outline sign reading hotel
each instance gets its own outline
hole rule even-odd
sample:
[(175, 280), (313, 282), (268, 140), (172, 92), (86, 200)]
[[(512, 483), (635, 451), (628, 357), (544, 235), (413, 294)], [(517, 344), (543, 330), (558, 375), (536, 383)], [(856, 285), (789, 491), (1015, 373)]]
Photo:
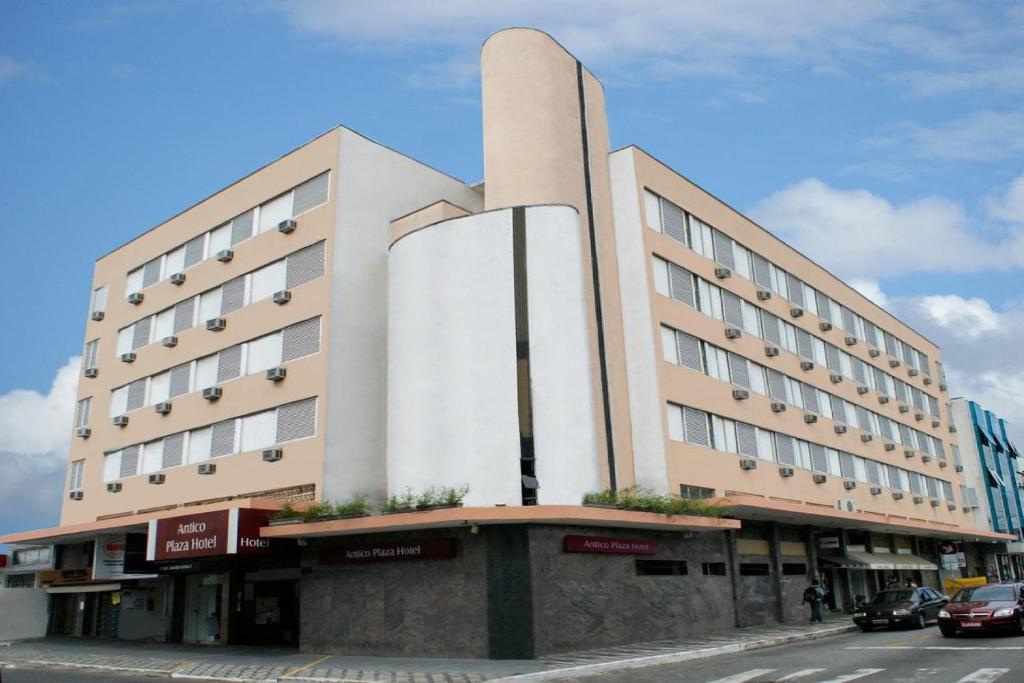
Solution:
[(448, 559), (456, 557), (456, 547), (454, 539), (430, 539), (426, 540), (401, 542), (352, 544), (320, 551), (319, 560), (320, 564), (341, 564), (436, 559)]
[(606, 537), (571, 535), (566, 535), (564, 541), (564, 552), (571, 553), (611, 554), (640, 555), (655, 555), (658, 551), (658, 542), (654, 540), (642, 539), (630, 539)]
[(231, 555), (258, 555), (269, 553), (269, 540), (260, 538), (259, 529), (267, 524), (266, 513), (258, 510), (234, 508), (226, 510), (149, 521), (147, 561), (171, 561), (192, 558)]

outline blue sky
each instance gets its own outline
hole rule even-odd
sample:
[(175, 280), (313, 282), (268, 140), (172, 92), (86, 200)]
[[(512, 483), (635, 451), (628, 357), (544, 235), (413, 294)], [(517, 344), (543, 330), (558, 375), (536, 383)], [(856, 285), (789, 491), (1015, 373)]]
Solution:
[[(0, 519), (0, 531), (56, 522), (75, 373), (58, 371), (80, 352), (93, 259), (339, 122), (469, 182), (482, 175), (477, 57), (483, 38), (506, 25), (530, 25), (548, 30), (605, 81), (613, 146), (635, 143), (846, 277), (945, 348), (954, 393), (971, 395), (1024, 424), (1024, 410), (1012, 402), (1024, 387), (1024, 295), (1024, 4), (785, 0), (762, 3), (677, 3), (592, 1), (479, 3), (475, 2), (189, 2), (0, 2), (0, 205), (7, 207), (0, 245), (12, 258), (0, 273), (6, 313), (19, 332), (0, 336), (0, 357), (8, 359), (0, 382), (0, 465), (0, 498), (16, 501), (22, 513)], [(48, 417), (24, 425), (25, 405)]]

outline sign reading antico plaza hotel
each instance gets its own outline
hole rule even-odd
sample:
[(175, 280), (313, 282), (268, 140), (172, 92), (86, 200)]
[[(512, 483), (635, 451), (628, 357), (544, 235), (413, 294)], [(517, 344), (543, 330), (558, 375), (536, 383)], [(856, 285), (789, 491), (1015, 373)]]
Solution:
[(234, 555), (259, 555), (269, 553), (269, 540), (260, 538), (259, 528), (266, 525), (267, 514), (259, 510), (234, 508), (225, 510), (149, 521), (147, 561), (162, 561), (213, 556)]

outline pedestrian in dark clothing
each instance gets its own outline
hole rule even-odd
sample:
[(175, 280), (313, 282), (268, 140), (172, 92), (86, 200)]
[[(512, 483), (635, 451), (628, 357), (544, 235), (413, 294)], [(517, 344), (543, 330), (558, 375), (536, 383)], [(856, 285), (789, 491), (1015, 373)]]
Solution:
[(898, 577), (894, 574), (889, 577), (884, 589), (900, 589), (900, 583)]
[(811, 614), (810, 623), (822, 623), (822, 604), (824, 597), (824, 591), (821, 587), (818, 580), (812, 580), (811, 585), (805, 589), (803, 596), (803, 602), (810, 605)]

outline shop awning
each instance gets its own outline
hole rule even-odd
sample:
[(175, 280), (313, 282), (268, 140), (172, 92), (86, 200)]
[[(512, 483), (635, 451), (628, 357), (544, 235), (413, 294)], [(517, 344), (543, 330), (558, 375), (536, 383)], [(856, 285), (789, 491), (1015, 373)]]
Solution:
[(121, 589), (121, 583), (105, 583), (101, 584), (95, 584), (63, 586), (53, 586), (45, 588), (48, 594), (63, 594), (84, 593), (103, 592), (116, 591)]
[(839, 568), (867, 570), (903, 570), (938, 571), (938, 566), (931, 562), (914, 554), (899, 554), (848, 550), (845, 555), (818, 555), (819, 564), (823, 563)]

